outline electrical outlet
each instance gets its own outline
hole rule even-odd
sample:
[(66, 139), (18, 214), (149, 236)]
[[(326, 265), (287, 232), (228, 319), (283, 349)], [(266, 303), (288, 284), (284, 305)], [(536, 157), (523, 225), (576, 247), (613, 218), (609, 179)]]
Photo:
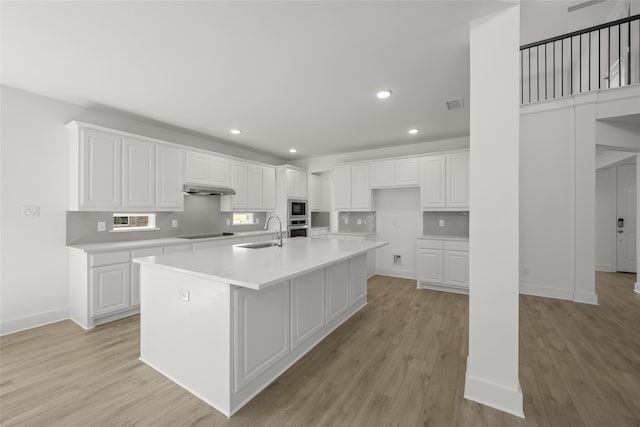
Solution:
[(178, 226), (178, 221), (177, 219), (173, 219), (172, 222), (172, 228), (177, 228)]
[(439, 222), (439, 227), (444, 227), (445, 225), (445, 221), (444, 219), (440, 219)]
[(231, 219), (226, 219), (226, 225), (229, 226), (231, 225)]
[(401, 255), (393, 255), (393, 264), (396, 265), (401, 265)]
[(345, 216), (345, 224), (348, 224), (349, 222), (349, 217), (347, 216)]
[(103, 221), (98, 221), (97, 226), (97, 228), (99, 232), (103, 232), (106, 231), (106, 223)]
[(179, 294), (180, 299), (184, 301), (189, 302), (190, 298), (190, 293), (189, 291), (181, 290)]
[(22, 211), (23, 216), (25, 216), (38, 217), (40, 214), (40, 210), (39, 206), (23, 206)]
[(258, 224), (260, 224), (260, 218), (258, 217), (255, 218), (255, 222), (256, 226)]
[(357, 220), (357, 224), (360, 225), (362, 224), (362, 219), (358, 218)]

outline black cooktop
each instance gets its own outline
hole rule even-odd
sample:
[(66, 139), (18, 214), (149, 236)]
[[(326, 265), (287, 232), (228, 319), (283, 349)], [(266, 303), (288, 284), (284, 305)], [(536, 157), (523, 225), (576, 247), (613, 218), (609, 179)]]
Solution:
[(231, 232), (224, 232), (222, 233), (218, 233), (202, 235), (186, 236), (181, 236), (177, 238), (190, 239), (200, 239), (211, 238), (227, 236), (232, 236), (235, 234)]

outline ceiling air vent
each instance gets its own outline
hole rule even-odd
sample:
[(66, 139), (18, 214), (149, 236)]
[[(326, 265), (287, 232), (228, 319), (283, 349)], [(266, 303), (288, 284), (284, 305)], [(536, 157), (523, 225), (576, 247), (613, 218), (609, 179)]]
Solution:
[(447, 101), (446, 103), (447, 109), (451, 111), (452, 110), (462, 109), (463, 107), (463, 100), (461, 97), (460, 99), (456, 99)]

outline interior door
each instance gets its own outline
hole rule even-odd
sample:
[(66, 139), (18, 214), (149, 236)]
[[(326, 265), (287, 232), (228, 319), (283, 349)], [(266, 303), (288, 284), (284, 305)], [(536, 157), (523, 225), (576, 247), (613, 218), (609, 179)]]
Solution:
[(637, 226), (636, 221), (636, 164), (631, 165), (622, 165), (617, 167), (617, 225), (616, 229), (617, 233), (617, 270), (624, 272), (631, 272), (635, 273), (637, 264), (636, 243), (637, 236), (636, 231)]

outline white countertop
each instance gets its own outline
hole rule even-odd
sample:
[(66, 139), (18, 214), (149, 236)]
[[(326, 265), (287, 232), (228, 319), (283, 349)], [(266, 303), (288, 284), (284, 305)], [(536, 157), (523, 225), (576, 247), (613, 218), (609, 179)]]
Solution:
[(385, 242), (368, 241), (362, 242), (349, 240), (298, 238), (287, 240), (281, 248), (277, 246), (259, 249), (249, 249), (236, 245), (197, 251), (133, 259), (133, 261), (141, 264), (197, 276), (216, 281), (257, 290), (261, 289), (339, 261), (343, 260), (389, 244)]
[(360, 236), (367, 236), (376, 235), (375, 231), (371, 232), (332, 232), (327, 234), (330, 235), (341, 235)]
[(153, 239), (97, 243), (73, 245), (66, 245), (68, 247), (82, 250), (89, 253), (117, 250), (121, 250), (161, 246), (166, 246), (184, 244), (190, 244), (200, 242), (204, 242), (212, 240), (223, 240), (270, 234), (274, 234), (274, 231), (268, 230), (259, 230), (257, 231), (239, 232), (229, 236), (223, 236), (210, 238), (192, 239), (188, 239), (176, 237)]
[(437, 240), (458, 241), (462, 241), (466, 242), (470, 241), (468, 236), (462, 236), (440, 235), (421, 235), (423, 236), (418, 236), (417, 239), (422, 240)]

